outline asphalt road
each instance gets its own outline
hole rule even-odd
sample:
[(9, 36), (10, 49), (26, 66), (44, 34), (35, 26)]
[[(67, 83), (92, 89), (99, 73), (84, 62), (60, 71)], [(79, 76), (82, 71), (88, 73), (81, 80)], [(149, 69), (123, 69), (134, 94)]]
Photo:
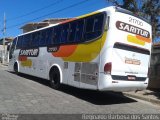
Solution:
[(11, 72), (7, 71), (7, 67), (4, 67), (0, 66), (0, 113), (29, 114), (75, 114), (88, 113), (105, 114), (110, 113), (115, 114), (119, 113), (128, 114), (126, 113), (135, 114), (147, 114), (145, 113), (153, 114), (160, 113), (160, 108), (159, 106), (155, 106), (146, 102), (137, 100), (130, 98), (127, 97), (120, 93), (106, 92), (99, 92), (87, 90), (83, 90), (68, 86), (63, 86), (61, 90), (55, 90), (49, 87), (49, 82), (45, 80), (38, 78), (30, 76), (24, 75), (17, 75)]

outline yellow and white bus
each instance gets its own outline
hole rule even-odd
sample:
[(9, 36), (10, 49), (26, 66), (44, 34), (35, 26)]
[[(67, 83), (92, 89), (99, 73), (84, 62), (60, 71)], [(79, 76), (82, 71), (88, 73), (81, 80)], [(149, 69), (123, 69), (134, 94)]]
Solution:
[(148, 72), (150, 63), (151, 45), (152, 38), (151, 25), (145, 20), (136, 16), (131, 12), (121, 8), (112, 6), (101, 9), (89, 14), (85, 15), (56, 24), (23, 34), (18, 36), (14, 39), (10, 48), (10, 59), (9, 68), (17, 73), (23, 73), (34, 76), (50, 80), (51, 85), (54, 89), (58, 89), (61, 84), (65, 84), (80, 88), (87, 89), (97, 90), (102, 91), (127, 91), (142, 90), (146, 88), (148, 84)]

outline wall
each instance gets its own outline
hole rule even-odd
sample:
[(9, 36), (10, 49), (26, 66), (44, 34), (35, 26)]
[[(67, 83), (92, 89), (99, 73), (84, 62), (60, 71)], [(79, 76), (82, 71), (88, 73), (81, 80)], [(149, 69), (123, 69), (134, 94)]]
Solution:
[(150, 77), (149, 84), (148, 88), (153, 89), (160, 89), (160, 46), (153, 46), (152, 49), (151, 59), (150, 70)]

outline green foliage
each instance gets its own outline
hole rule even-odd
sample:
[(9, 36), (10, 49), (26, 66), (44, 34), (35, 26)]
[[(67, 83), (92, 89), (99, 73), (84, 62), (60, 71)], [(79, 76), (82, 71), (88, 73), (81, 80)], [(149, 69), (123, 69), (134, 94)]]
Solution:
[(147, 0), (143, 2), (143, 5), (141, 11), (145, 13), (145, 14), (150, 16), (150, 21), (152, 25), (152, 30), (153, 40), (156, 36), (157, 38), (160, 34), (160, 1), (158, 0)]

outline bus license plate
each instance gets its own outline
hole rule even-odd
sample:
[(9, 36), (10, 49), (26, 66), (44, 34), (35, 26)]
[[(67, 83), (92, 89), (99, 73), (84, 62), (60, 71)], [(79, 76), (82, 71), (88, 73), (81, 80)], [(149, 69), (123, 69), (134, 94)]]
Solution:
[(136, 77), (134, 76), (128, 76), (128, 80), (136, 80)]

